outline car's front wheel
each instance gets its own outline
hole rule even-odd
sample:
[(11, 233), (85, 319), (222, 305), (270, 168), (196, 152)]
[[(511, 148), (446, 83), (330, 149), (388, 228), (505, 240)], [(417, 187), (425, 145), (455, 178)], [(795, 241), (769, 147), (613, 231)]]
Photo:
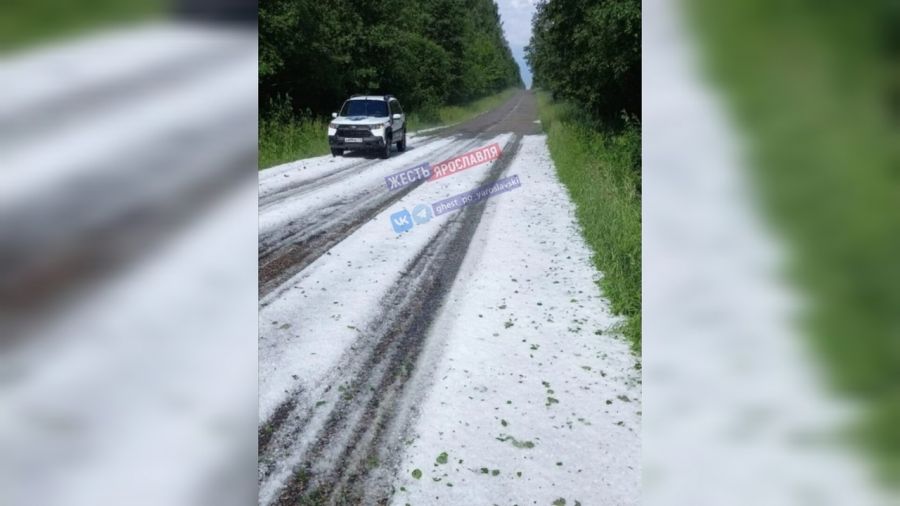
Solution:
[(331, 148), (331, 154), (335, 157), (342, 156), (344, 151), (343, 149)]
[(386, 159), (390, 157), (392, 141), (392, 137), (388, 137), (380, 154), (381, 158)]
[(406, 133), (404, 129), (403, 135), (401, 140), (397, 142), (397, 148), (399, 152), (404, 152), (406, 149)]

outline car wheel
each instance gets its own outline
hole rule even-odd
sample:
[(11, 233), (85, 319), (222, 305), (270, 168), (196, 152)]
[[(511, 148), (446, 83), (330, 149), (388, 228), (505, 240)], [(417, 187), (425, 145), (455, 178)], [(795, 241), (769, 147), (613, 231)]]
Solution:
[(399, 152), (404, 152), (406, 149), (406, 133), (404, 129), (403, 135), (401, 140), (397, 142), (397, 148)]
[(392, 138), (391, 138), (385, 142), (384, 148), (382, 152), (379, 154), (381, 154), (381, 158), (386, 159), (390, 157), (391, 148), (392, 142)]
[(342, 156), (344, 151), (345, 150), (341, 149), (332, 148), (331, 150), (331, 154), (335, 157)]

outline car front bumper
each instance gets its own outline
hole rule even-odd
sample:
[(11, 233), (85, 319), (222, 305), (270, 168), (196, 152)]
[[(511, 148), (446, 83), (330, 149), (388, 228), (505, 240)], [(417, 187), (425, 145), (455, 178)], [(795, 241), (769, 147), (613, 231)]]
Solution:
[(329, 146), (334, 149), (373, 149), (384, 148), (385, 144), (385, 140), (383, 137), (373, 136), (358, 138), (341, 137), (336, 135), (328, 137)]

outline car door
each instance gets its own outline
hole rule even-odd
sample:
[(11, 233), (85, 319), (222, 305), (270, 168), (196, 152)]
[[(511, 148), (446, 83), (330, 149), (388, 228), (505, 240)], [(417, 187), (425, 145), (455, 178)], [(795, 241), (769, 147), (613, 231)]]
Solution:
[(400, 120), (392, 119), (392, 130), (395, 132), (399, 132), (402, 130), (405, 137), (405, 116), (401, 107), (398, 101), (393, 98), (390, 102), (390, 107), (392, 118), (394, 114), (401, 114)]

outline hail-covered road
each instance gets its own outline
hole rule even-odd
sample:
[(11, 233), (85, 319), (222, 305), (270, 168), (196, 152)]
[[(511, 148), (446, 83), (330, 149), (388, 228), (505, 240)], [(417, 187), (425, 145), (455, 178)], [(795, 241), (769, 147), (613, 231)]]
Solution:
[[(259, 173), (259, 503), (263, 505), (312, 504), (550, 504), (563, 498), (567, 504), (638, 504), (639, 493), (640, 374), (628, 345), (611, 330), (616, 323), (595, 282), (598, 277), (575, 221), (573, 204), (556, 176), (537, 117), (534, 95), (523, 90), (498, 108), (457, 126), (410, 137), (407, 151), (382, 160), (358, 154), (300, 160)], [(430, 165), (494, 143), (503, 148), (500, 158), (439, 179), (389, 190), (384, 177), (426, 162)], [(521, 183), (451, 212), (441, 213), (429, 204), (514, 176)], [(414, 213), (399, 234), (390, 221), (405, 210)]]
[(158, 20), (83, 34), (74, 40), (62, 37), (5, 54), (0, 60), (4, 99), (0, 104), (0, 406), (0, 505), (244, 505), (255, 496), (253, 452), (256, 363), (255, 182), (258, 36), (254, 27)]

